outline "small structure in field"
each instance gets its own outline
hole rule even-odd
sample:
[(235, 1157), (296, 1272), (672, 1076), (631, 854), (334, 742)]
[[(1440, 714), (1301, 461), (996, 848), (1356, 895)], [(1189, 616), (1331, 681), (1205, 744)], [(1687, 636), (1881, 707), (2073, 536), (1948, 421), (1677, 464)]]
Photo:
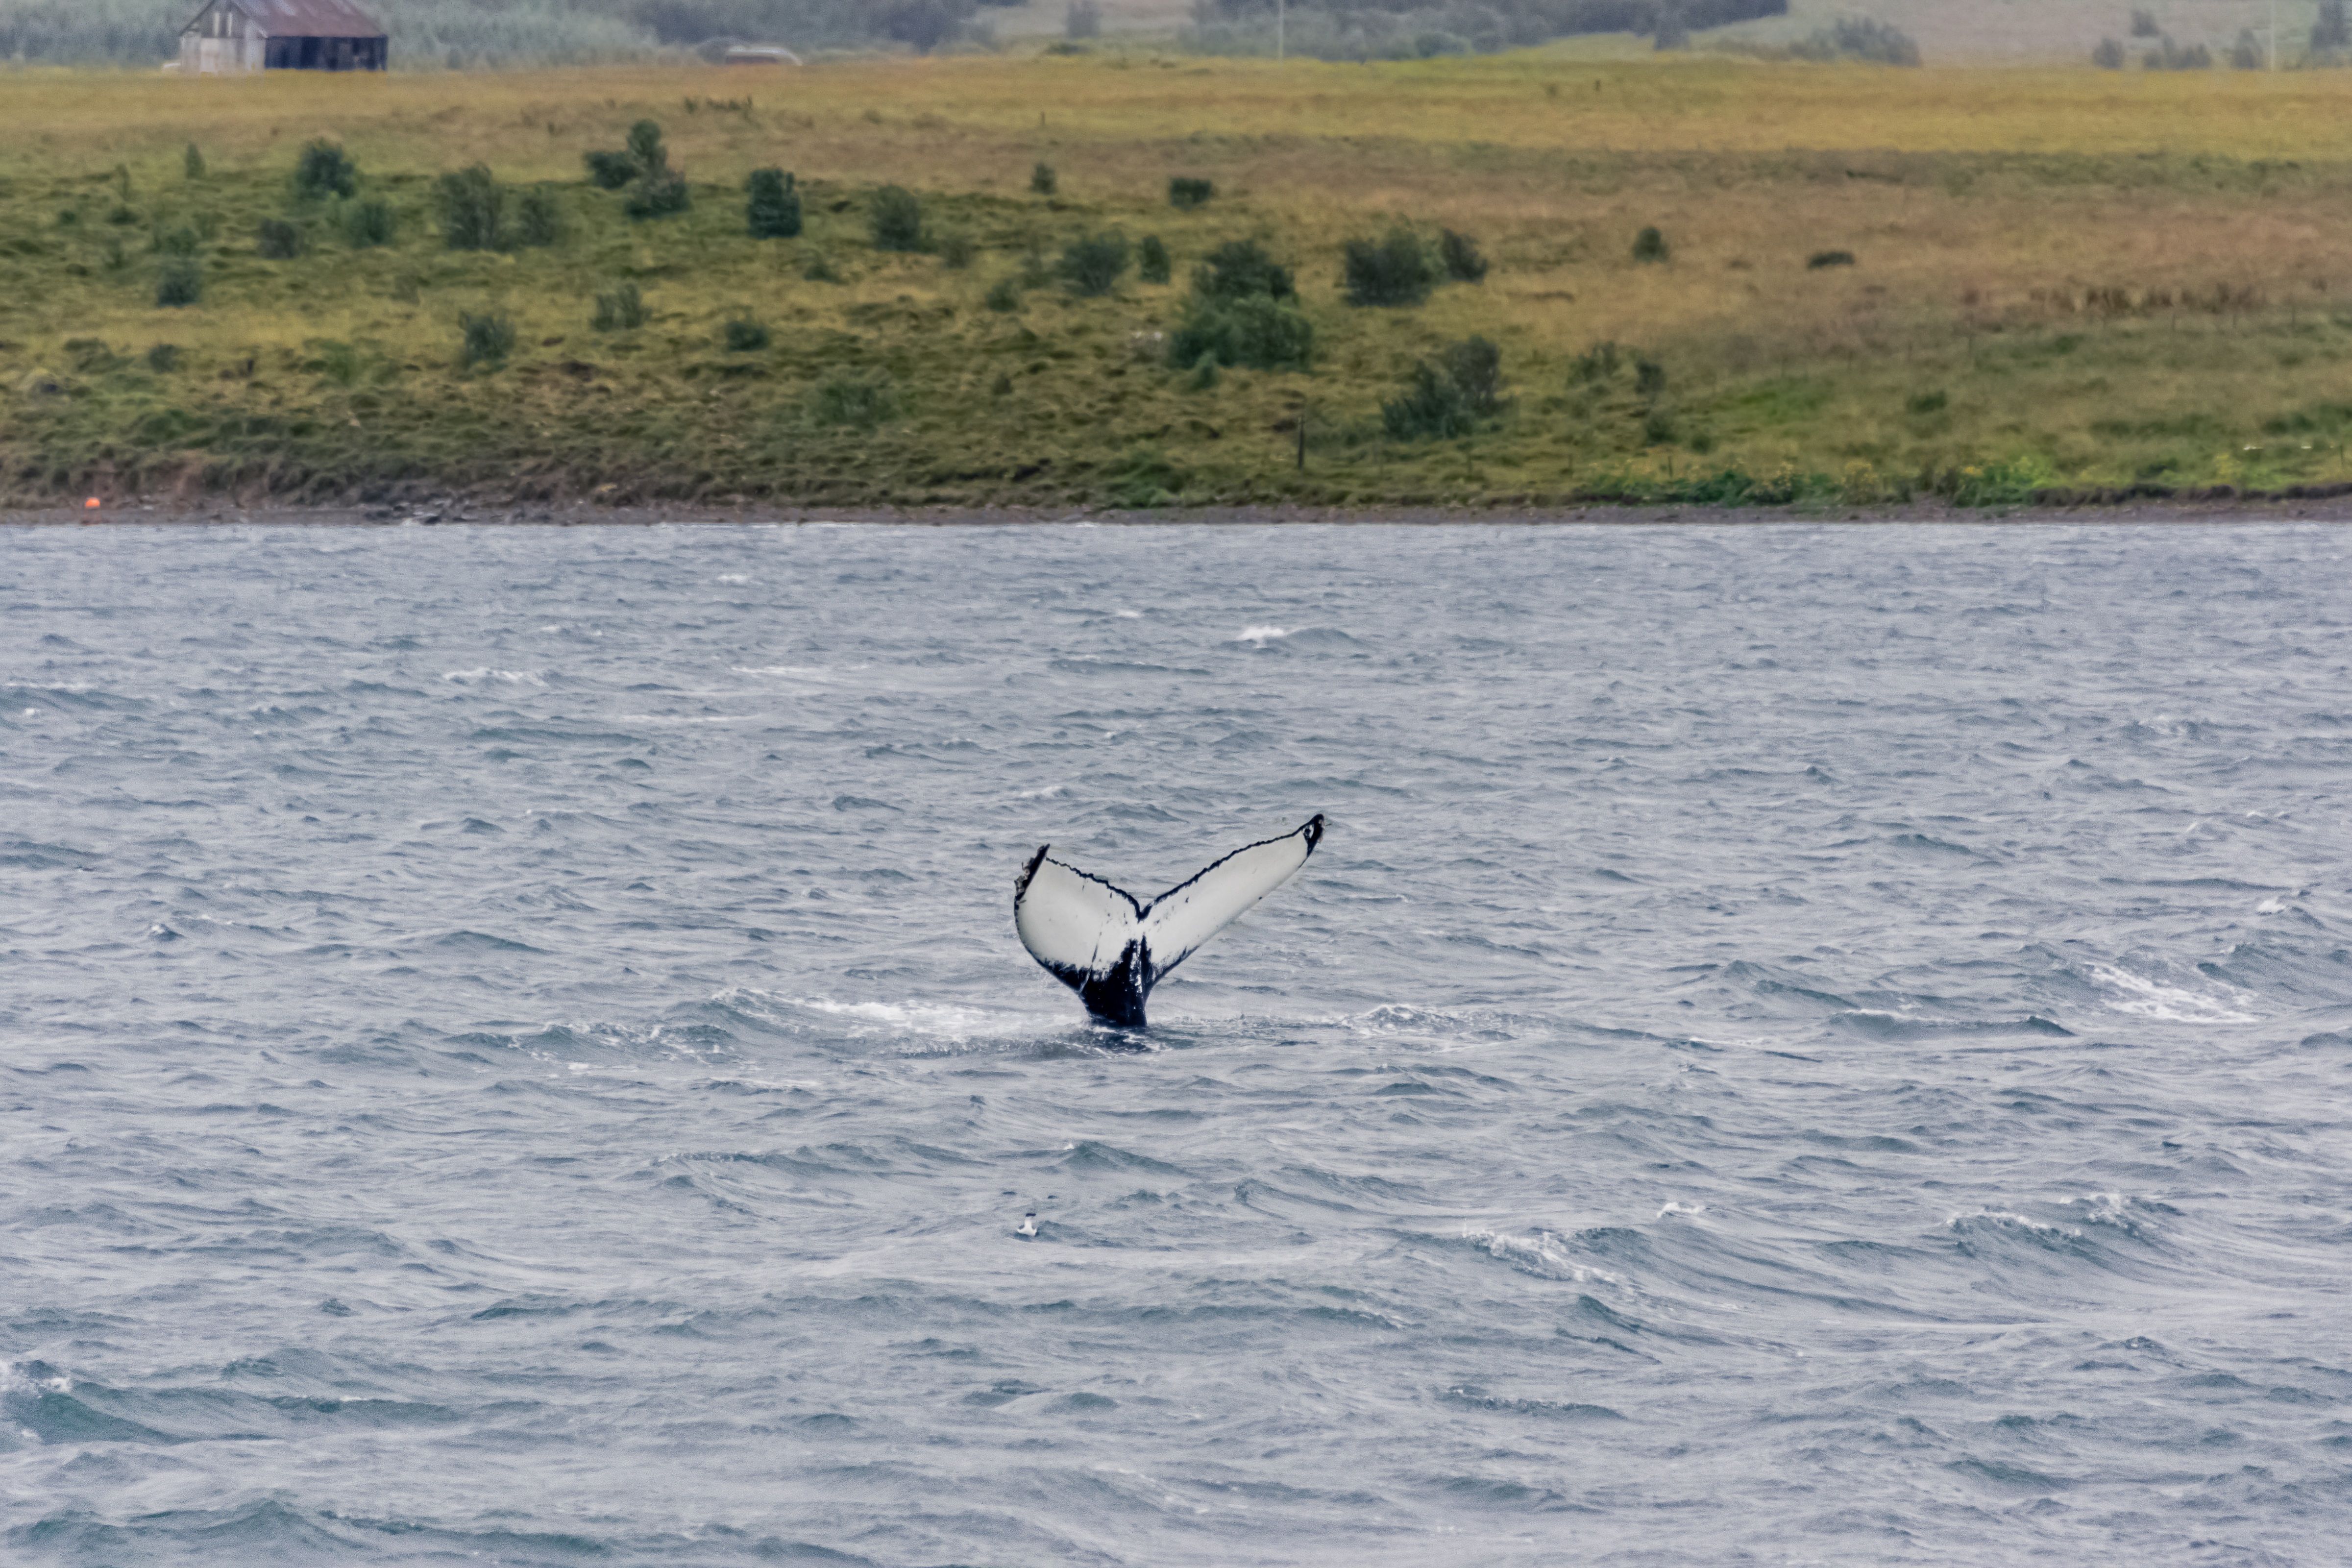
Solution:
[(389, 42), (383, 27), (349, 0), (210, 0), (181, 32), (180, 74), (235, 74), (277, 69), (341, 71), (385, 69)]

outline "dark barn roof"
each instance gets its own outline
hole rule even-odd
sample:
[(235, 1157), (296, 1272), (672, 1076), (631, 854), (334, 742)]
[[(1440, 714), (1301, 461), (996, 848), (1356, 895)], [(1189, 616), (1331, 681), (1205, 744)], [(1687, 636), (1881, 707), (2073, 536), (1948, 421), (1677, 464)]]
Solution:
[(231, 0), (270, 37), (294, 37), (373, 38), (385, 37), (385, 29), (348, 0)]

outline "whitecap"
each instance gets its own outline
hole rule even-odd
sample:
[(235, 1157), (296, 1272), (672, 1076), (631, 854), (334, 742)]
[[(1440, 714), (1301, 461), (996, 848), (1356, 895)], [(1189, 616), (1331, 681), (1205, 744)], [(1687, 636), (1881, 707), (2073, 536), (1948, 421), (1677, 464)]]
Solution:
[(2094, 964), (2089, 970), (2091, 980), (2112, 994), (2104, 999), (2110, 1011), (2157, 1020), (2194, 1023), (2252, 1023), (2260, 1021), (2260, 1015), (2242, 1009), (2255, 1000), (2250, 994), (2233, 987), (2217, 987), (2220, 993), (2191, 991), (2117, 967)]
[(1292, 635), (1291, 629), (1268, 624), (1250, 626), (1243, 629), (1231, 640), (1253, 643), (1262, 647), (1270, 641), (1285, 638)]
[(544, 687), (546, 683), (544, 671), (511, 670), (483, 667), (468, 670), (445, 672), (440, 679), (448, 682), (464, 685), (495, 682)]
[(1541, 1231), (1524, 1236), (1484, 1227), (1465, 1227), (1462, 1238), (1482, 1247), (1488, 1254), (1522, 1270), (1579, 1285), (1596, 1281), (1622, 1286), (1622, 1278), (1606, 1270), (1581, 1263), (1570, 1257), (1552, 1232)]

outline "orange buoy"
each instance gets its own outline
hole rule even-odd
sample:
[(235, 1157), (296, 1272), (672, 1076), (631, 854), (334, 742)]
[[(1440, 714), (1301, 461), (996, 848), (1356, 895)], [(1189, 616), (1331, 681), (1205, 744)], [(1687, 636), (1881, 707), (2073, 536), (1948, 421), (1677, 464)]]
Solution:
[(89, 497), (84, 503), (86, 510), (97, 510), (100, 508), (101, 502), (99, 497)]

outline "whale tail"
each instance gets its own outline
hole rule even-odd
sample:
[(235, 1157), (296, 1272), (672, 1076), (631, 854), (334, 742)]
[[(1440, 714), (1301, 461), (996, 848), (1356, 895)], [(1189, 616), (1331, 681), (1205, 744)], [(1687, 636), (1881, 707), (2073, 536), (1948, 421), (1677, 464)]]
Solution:
[(1033, 958), (1077, 993), (1094, 1017), (1129, 1028), (1145, 1026), (1145, 999), (1158, 981), (1302, 867), (1324, 837), (1325, 819), (1319, 813), (1294, 832), (1237, 849), (1146, 904), (1104, 879), (1049, 857), (1050, 845), (1039, 847), (1015, 880), (1015, 930)]

